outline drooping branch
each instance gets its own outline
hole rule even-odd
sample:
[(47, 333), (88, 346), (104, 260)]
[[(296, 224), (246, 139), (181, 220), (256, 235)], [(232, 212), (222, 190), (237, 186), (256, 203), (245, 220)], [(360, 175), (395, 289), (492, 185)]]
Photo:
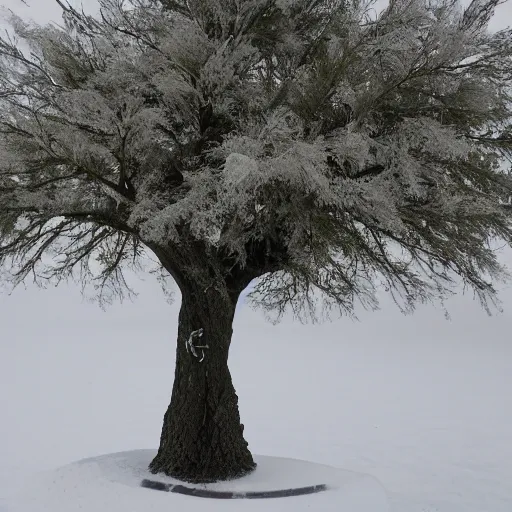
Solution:
[(63, 87), (57, 83), (53, 78), (36, 60), (28, 58), (16, 45), (16, 43), (9, 38), (0, 37), (0, 56), (11, 59), (22, 65), (30, 70), (35, 71), (39, 76), (44, 78), (47, 82), (50, 85), (57, 88)]
[(0, 237), (0, 263), (8, 267), (14, 286), (31, 276), (34, 282), (40, 285), (50, 282), (57, 283), (64, 279), (71, 278), (76, 279), (84, 283), (91, 282), (94, 286), (100, 302), (107, 302), (114, 296), (122, 297), (126, 291), (131, 293), (124, 279), (123, 268), (127, 265), (136, 266), (142, 249), (138, 236), (130, 232), (126, 233), (101, 222), (94, 214), (74, 212), (54, 218), (50, 218), (38, 212), (24, 212), (18, 221), (18, 226), (13, 226)]

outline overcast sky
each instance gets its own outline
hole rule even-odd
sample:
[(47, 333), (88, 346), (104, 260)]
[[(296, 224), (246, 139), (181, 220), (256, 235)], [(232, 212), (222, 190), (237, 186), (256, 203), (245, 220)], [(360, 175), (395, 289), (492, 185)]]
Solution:
[[(0, 0), (0, 5), (12, 9), (24, 17), (29, 17), (40, 23), (45, 23), (51, 21), (61, 22), (61, 10), (55, 0), (24, 0), (28, 5), (28, 7), (23, 4), (22, 0)], [(509, 0), (496, 8), (496, 13), (491, 23), (491, 29), (494, 30), (505, 28), (511, 24), (512, 16), (512, 0)], [(86, 11), (93, 11), (98, 4), (96, 0), (70, 0), (69, 3), (76, 7), (83, 5)], [(378, 0), (375, 7), (379, 9), (386, 5), (386, 0)], [(463, 1), (462, 4), (465, 5), (470, 1)]]

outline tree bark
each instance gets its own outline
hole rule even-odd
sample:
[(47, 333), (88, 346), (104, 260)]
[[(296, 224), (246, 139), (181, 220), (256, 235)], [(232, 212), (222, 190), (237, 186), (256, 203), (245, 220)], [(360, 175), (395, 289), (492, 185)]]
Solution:
[[(236, 478), (246, 474), (256, 467), (244, 437), (238, 409), (238, 400), (228, 367), (228, 355), (232, 334), (232, 325), (238, 295), (229, 290), (224, 282), (216, 280), (205, 289), (203, 280), (194, 281), (181, 276), (180, 281), (182, 300), (179, 320), (175, 378), (170, 405), (165, 415), (158, 453), (150, 465), (150, 470), (154, 473), (162, 472), (170, 476), (189, 482), (209, 482)], [(194, 346), (209, 346), (195, 349), (196, 355), (187, 343), (192, 333), (203, 329), (201, 337), (195, 336), (192, 340)]]

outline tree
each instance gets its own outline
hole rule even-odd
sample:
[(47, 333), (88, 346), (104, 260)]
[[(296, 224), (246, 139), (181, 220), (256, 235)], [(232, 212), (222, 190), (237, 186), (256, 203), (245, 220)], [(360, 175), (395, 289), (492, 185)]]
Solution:
[(171, 403), (165, 415), (159, 450), (150, 469), (193, 482), (239, 477), (256, 467), (243, 436), (235, 393), (227, 363), (236, 303), (242, 291), (253, 281), (253, 303), (280, 314), (290, 307), (299, 318), (316, 314), (319, 295), (325, 310), (353, 314), (355, 303), (377, 308), (376, 292), (383, 284), (405, 312), (418, 303), (445, 297), (459, 278), (474, 290), (486, 308), (497, 300), (492, 281), (506, 275), (490, 245), (496, 237), (512, 243), (508, 199), (512, 194), (512, 180), (503, 163), (512, 160), (512, 30), (489, 33), (487, 24), (499, 0), (475, 0), (464, 10), (453, 0), (393, 0), (380, 14), (372, 14), (371, 4), (355, 0), (101, 0), (101, 13), (92, 17), (60, 0), (64, 26), (33, 26), (11, 16), (14, 33), (0, 40), (0, 259), (16, 284), (32, 276), (38, 283), (72, 277), (96, 284), (100, 297), (124, 293), (123, 269), (140, 261), (146, 250), (151, 251), (182, 291), (175, 377)]

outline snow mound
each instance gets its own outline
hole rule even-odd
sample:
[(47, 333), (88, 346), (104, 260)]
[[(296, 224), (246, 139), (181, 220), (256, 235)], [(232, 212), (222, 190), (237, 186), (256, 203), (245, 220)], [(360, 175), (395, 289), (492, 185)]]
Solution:
[(134, 450), (85, 459), (53, 471), (42, 474), (9, 500), (7, 507), (8, 512), (140, 512), (167, 512), (172, 509), (187, 512), (227, 512), (234, 511), (296, 512), (316, 510), (323, 512), (388, 512), (386, 493), (378, 481), (370, 476), (305, 461), (265, 456), (255, 456), (258, 468), (246, 477), (232, 481), (198, 485), (185, 484), (189, 487), (222, 492), (247, 493), (294, 488), (325, 484), (328, 490), (318, 493), (292, 497), (258, 500), (228, 500), (206, 499), (157, 491), (141, 487), (142, 480), (148, 479), (170, 484), (184, 484), (176, 480), (162, 475), (153, 475), (147, 469), (149, 463), (156, 453), (154, 450)]

